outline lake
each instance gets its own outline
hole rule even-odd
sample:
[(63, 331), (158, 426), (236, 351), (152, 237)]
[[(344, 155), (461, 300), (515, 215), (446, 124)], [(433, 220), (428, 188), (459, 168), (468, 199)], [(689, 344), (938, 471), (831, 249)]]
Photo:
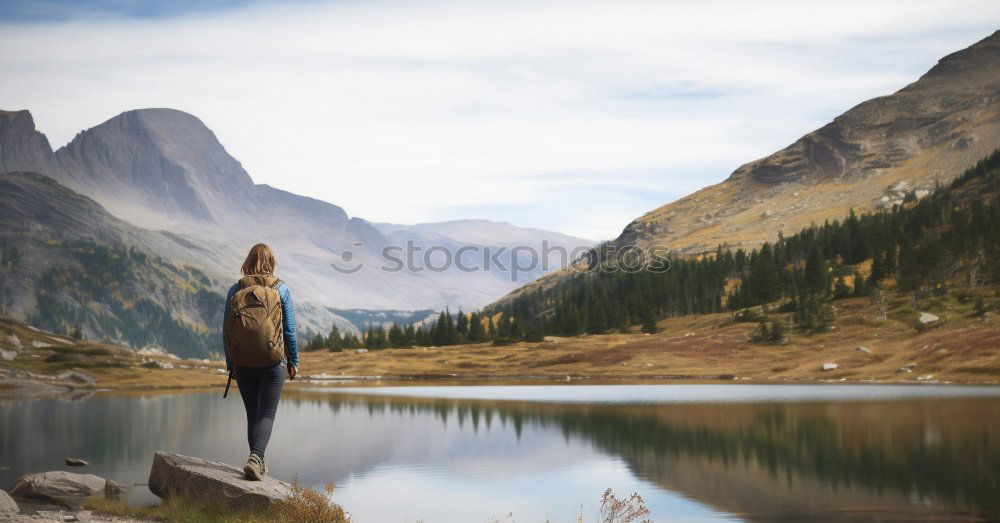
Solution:
[[(316, 487), (335, 482), (334, 499), (361, 521), (493, 521), (562, 521), (595, 520), (602, 492), (610, 486), (620, 498), (639, 492), (656, 521), (870, 520), (932, 518), (1000, 519), (1000, 387), (869, 385), (815, 385), (645, 384), (639, 385), (416, 386), (286, 389), (267, 456), (272, 475)], [(144, 488), (154, 450), (166, 450), (239, 465), (246, 459), (245, 418), (238, 395), (225, 399), (216, 393), (31, 400), (0, 399), (0, 486), (6, 488), (23, 473), (62, 469), (67, 455), (89, 459), (91, 466), (81, 470), (133, 486), (132, 502), (149, 504), (157, 500)]]

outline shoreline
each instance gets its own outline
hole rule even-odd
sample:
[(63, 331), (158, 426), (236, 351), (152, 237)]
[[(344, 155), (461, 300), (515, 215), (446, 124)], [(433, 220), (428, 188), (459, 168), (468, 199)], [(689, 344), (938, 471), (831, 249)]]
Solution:
[[(903, 380), (786, 378), (769, 380), (732, 378), (722, 379), (707, 377), (620, 376), (616, 377), (572, 376), (568, 380), (539, 376), (499, 376), (489, 377), (479, 375), (475, 376), (362, 376), (315, 379), (306, 378), (298, 380), (293, 384), (286, 382), (286, 390), (292, 392), (322, 389), (439, 386), (542, 386), (567, 385), (798, 385), (846, 385), (953, 387), (1000, 387), (1000, 381), (929, 381)], [(226, 385), (205, 385), (142, 387), (81, 387), (40, 390), (29, 386), (21, 387), (10, 387), (0, 381), (0, 389), (3, 393), (1, 400), (82, 399), (93, 396), (105, 397), (174, 395), (185, 394), (221, 393)], [(234, 383), (231, 393), (237, 388)]]

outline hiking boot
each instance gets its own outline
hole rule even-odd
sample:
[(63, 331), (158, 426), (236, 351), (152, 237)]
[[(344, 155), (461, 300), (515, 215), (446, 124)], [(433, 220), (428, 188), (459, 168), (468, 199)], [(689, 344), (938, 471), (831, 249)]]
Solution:
[(266, 460), (262, 459), (261, 464), (261, 474), (262, 480), (268, 473), (268, 468), (266, 462)]
[(265, 467), (260, 457), (253, 453), (249, 457), (247, 462), (243, 469), (247, 479), (254, 480), (262, 480), (264, 476), (264, 471)]

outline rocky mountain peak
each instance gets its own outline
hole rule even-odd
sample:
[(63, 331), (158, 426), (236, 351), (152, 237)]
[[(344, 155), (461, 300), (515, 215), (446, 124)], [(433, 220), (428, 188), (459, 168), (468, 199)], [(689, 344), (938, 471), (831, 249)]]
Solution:
[(11, 111), (0, 110), (0, 172), (10, 172), (29, 169), (49, 165), (53, 159), (53, 154), (47, 138), (36, 130), (33, 118), (29, 111), (25, 110)]
[(70, 143), (55, 153), (65, 177), (75, 188), (92, 195), (100, 194), (105, 202), (112, 199), (123, 205), (108, 204), (119, 214), (149, 226), (143, 218), (152, 210), (159, 214), (183, 220), (217, 221), (217, 213), (230, 208), (231, 200), (252, 190), (253, 182), (239, 162), (230, 156), (211, 130), (195, 116), (173, 109), (154, 108), (127, 111), (97, 126), (79, 133)]

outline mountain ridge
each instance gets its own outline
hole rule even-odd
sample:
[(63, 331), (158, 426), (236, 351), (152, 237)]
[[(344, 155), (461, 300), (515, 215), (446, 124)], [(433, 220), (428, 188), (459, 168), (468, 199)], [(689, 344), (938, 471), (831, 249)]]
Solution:
[[(540, 268), (515, 274), (495, 268), (468, 273), (458, 270), (385, 272), (383, 249), (412, 242), (425, 253), (432, 246), (445, 246), (451, 253), (464, 246), (481, 247), (447, 237), (406, 229), (386, 234), (361, 217), (350, 217), (343, 208), (321, 200), (288, 192), (266, 184), (257, 184), (200, 119), (175, 109), (141, 109), (124, 112), (78, 134), (66, 145), (53, 151), (45, 135), (36, 130), (30, 111), (0, 111), (0, 172), (27, 171), (40, 172), (75, 192), (93, 200), (119, 220), (152, 231), (151, 237), (171, 239), (159, 244), (158, 256), (198, 267), (223, 290), (234, 280), (246, 249), (258, 242), (270, 243), (278, 256), (280, 275), (295, 289), (297, 310), (304, 330), (325, 333), (334, 322), (344, 330), (353, 328), (330, 309), (412, 310), (457, 308), (474, 309), (541, 274)], [(526, 228), (521, 235), (534, 241), (542, 233), (587, 246), (589, 241)], [(188, 245), (213, 245), (210, 257), (185, 251)], [(331, 265), (349, 266), (360, 263), (365, 267), (357, 273), (338, 273)]]
[(811, 131), (790, 145), (766, 157), (743, 164), (724, 181), (653, 210), (632, 221), (614, 241), (618, 244), (656, 245), (686, 252), (707, 251), (722, 243), (754, 245), (811, 224), (843, 215), (852, 207), (862, 210), (874, 209), (888, 185), (905, 181), (910, 188), (930, 190), (936, 183), (948, 181), (1000, 145), (1000, 30), (979, 42), (946, 56), (916, 81), (891, 94), (861, 102), (817, 130)]
[[(742, 164), (723, 181), (660, 206), (631, 221), (608, 246), (618, 250), (630, 247), (695, 255), (715, 250), (719, 245), (751, 248), (828, 220), (841, 219), (853, 210), (864, 212), (900, 205), (908, 194), (924, 195), (955, 177), (1000, 146), (1000, 30), (982, 40), (943, 57), (920, 78), (892, 93), (859, 103), (820, 128), (806, 134), (788, 146), (765, 157)], [(489, 307), (505, 303), (516, 297), (563, 281), (576, 272), (569, 269), (551, 272), (501, 298)]]

